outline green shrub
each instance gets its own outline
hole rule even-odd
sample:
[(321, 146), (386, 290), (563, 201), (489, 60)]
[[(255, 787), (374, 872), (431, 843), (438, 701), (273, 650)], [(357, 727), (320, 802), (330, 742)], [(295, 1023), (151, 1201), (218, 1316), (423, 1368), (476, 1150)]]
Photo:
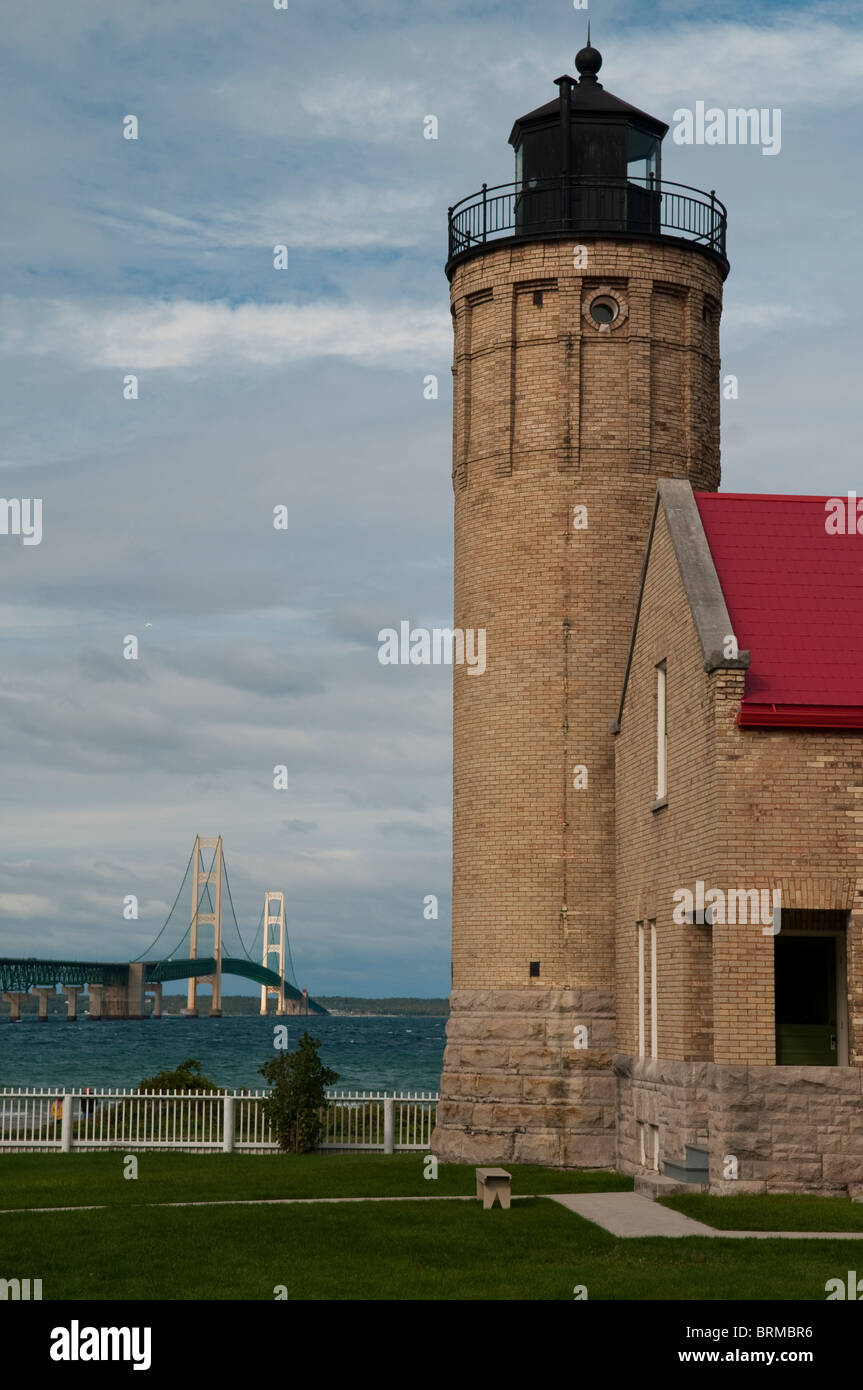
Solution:
[(305, 1033), (300, 1037), (297, 1052), (282, 1051), (258, 1070), (272, 1088), (262, 1105), (281, 1152), (307, 1153), (318, 1145), (321, 1133), (320, 1111), (327, 1101), (325, 1088), (339, 1080), (338, 1074), (324, 1065), (319, 1056), (320, 1041)]
[(208, 1092), (222, 1093), (223, 1089), (201, 1074), (201, 1065), (196, 1059), (187, 1059), (172, 1071), (164, 1071), (149, 1079), (142, 1081), (137, 1089), (143, 1093), (166, 1091), (191, 1093)]

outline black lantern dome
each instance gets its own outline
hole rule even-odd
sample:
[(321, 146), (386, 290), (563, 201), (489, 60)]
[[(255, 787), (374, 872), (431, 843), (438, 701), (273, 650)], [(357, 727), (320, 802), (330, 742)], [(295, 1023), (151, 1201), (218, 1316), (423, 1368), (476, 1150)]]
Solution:
[[(522, 212), (542, 221), (542, 188), (550, 179), (601, 180), (603, 185), (632, 184), (627, 198), (598, 199), (595, 193), (569, 212), (594, 221), (619, 222), (613, 210), (627, 204), (627, 217), (619, 230), (626, 230), (632, 211), (643, 230), (658, 229), (656, 191), (661, 180), (661, 142), (669, 126), (605, 90), (597, 76), (602, 64), (602, 55), (589, 44), (575, 56), (579, 80), (566, 75), (556, 79), (560, 97), (516, 120), (509, 138), (516, 154), (516, 182), (527, 194), (538, 189), (538, 196), (526, 202)], [(609, 225), (596, 230), (612, 230)]]
[(599, 80), (603, 56), (591, 43), (588, 29), (588, 43), (574, 58), (578, 77), (564, 75), (555, 80), (559, 96), (516, 120), (508, 139), (515, 152), (515, 183), (483, 190), (450, 209), (450, 247), (448, 275), (457, 257), (480, 253), (486, 242), (510, 235), (514, 240), (589, 235), (664, 237), (696, 244), (719, 259), (727, 273), (725, 253), (726, 211), (713, 193), (707, 195), (683, 185), (662, 183), (661, 145), (669, 125), (608, 91)]

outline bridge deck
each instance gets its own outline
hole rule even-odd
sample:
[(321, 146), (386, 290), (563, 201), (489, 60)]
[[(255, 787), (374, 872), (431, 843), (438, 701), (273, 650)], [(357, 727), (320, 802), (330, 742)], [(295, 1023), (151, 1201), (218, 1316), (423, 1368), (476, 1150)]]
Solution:
[[(0, 958), (0, 993), (26, 993), (32, 988), (56, 988), (64, 986), (108, 985), (123, 986), (128, 984), (129, 966), (116, 962), (64, 961), (32, 958)], [(217, 969), (216, 958), (195, 958), (146, 962), (145, 983), (152, 985), (186, 978), (213, 975)], [(254, 962), (242, 958), (222, 957), (222, 974), (232, 974), (278, 989), (283, 982), (276, 972)], [(284, 988), (286, 998), (301, 1002), (305, 996), (285, 979)], [(326, 1015), (328, 1011), (309, 997), (308, 1008), (311, 1013)]]

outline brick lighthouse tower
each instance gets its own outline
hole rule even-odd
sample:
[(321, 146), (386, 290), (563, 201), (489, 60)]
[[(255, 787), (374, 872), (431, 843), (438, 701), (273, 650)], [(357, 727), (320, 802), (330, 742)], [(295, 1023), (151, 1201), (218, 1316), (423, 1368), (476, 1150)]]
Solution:
[(455, 627), (486, 629), (486, 669), (454, 666), (453, 968), (451, 1010), (434, 1146), (443, 1158), (609, 1166), (615, 1160), (615, 1009), (614, 740), (609, 726), (616, 713), (657, 479), (680, 478), (705, 491), (719, 487), (719, 323), (725, 259), (725, 210), (713, 195), (662, 181), (661, 148), (667, 125), (609, 93), (598, 79), (602, 58), (589, 44), (575, 57), (579, 78), (558, 77), (559, 97), (516, 121), (509, 139), (515, 150), (516, 182), (473, 195), (450, 210), (449, 276), (454, 334)]

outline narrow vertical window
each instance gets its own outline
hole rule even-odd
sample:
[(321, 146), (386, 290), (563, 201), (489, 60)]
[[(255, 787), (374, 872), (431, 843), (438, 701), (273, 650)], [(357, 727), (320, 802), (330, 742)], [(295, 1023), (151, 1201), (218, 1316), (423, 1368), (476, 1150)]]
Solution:
[(650, 1055), (654, 1060), (658, 1055), (658, 1036), (657, 975), (656, 922), (652, 920), (649, 924), (650, 934)]
[(656, 667), (657, 679), (657, 741), (656, 774), (656, 799), (661, 800), (667, 796), (667, 676), (666, 663), (662, 662)]
[(644, 946), (644, 925), (640, 921), (637, 925), (637, 985), (638, 1007), (638, 1057), (642, 1059), (645, 1055), (645, 1001), (644, 978), (644, 959), (645, 955)]
[(651, 1142), (650, 1151), (650, 1168), (654, 1171), (659, 1171), (659, 1129), (658, 1125), (649, 1125)]

